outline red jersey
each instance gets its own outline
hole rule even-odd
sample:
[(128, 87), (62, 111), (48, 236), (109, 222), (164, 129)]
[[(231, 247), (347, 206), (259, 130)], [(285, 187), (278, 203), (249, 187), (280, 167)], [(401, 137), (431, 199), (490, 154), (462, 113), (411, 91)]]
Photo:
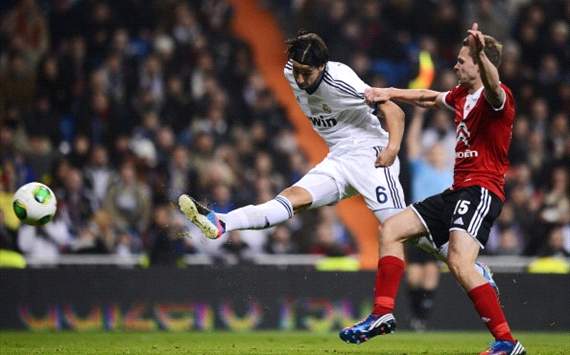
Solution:
[(456, 139), (453, 189), (457, 189), (472, 186), (482, 186), (492, 192), (504, 202), (504, 193), (505, 175), (509, 166), (508, 152), (512, 136), (512, 131), (515, 114), (515, 108), (514, 99), (510, 90), (506, 85), (500, 84), (505, 93), (505, 100), (502, 107), (495, 109), (488, 103), (483, 94), (484, 87), (469, 95), (468, 89), (458, 86), (446, 93), (443, 100), (446, 105), (455, 112), (454, 120), (456, 128)]

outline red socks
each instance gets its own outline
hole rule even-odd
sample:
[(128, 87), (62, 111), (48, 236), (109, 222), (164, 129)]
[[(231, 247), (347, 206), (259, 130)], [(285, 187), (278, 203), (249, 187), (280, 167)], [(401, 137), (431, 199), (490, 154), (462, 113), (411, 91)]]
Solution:
[(505, 340), (513, 342), (515, 341), (505, 317), (497, 296), (493, 288), (487, 283), (477, 287), (468, 292), (468, 294), (481, 318), (485, 323), (488, 329), (497, 340)]
[[(374, 295), (374, 306), (371, 313), (378, 316), (393, 312), (395, 301), (401, 278), (404, 272), (405, 264), (402, 259), (392, 256), (387, 256), (381, 258), (378, 262), (378, 268), (376, 276)], [(497, 296), (491, 285), (487, 283), (470, 290), (468, 294), (481, 318), (486, 324), (489, 330), (497, 340), (515, 341), (512, 335)]]
[(382, 315), (393, 312), (395, 301), (401, 278), (405, 268), (405, 264), (403, 260), (397, 257), (391, 256), (384, 256), (378, 262), (378, 268), (376, 276), (374, 295), (374, 306), (372, 312), (375, 315)]

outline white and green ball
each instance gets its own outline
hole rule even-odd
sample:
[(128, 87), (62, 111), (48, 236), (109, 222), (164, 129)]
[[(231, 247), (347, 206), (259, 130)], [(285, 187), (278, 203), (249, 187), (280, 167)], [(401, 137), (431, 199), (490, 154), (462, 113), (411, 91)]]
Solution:
[(13, 209), (16, 215), (23, 223), (36, 226), (44, 225), (51, 221), (56, 212), (56, 207), (57, 203), (55, 195), (49, 187), (39, 182), (31, 182), (20, 187), (13, 196)]

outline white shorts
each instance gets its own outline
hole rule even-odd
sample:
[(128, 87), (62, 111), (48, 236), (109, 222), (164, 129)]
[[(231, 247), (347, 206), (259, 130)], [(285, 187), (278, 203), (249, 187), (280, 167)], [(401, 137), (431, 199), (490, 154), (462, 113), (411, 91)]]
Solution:
[(356, 151), (339, 155), (330, 152), (326, 158), (312, 169), (294, 185), (304, 188), (312, 195), (312, 203), (310, 207), (314, 208), (335, 203), (341, 200), (358, 194), (362, 195), (368, 208), (376, 215), (381, 222), (406, 207), (402, 188), (398, 178), (400, 168), (398, 158), (389, 168), (376, 168), (374, 165), (376, 158), (380, 151), (380, 147), (361, 148)]

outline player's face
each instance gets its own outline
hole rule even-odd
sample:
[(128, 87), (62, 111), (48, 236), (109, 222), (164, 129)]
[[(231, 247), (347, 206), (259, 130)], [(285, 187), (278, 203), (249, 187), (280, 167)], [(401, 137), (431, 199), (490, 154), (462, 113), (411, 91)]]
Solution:
[(458, 78), (460, 86), (461, 85), (469, 84), (478, 78), (479, 74), (479, 69), (475, 62), (470, 54), (470, 50), (467, 46), (463, 46), (460, 51), (457, 58), (457, 62), (454, 67), (455, 72)]
[(299, 88), (305, 90), (313, 86), (317, 81), (321, 73), (324, 69), (324, 65), (319, 67), (315, 67), (307, 65), (301, 64), (293, 60), (293, 74), (296, 82)]

